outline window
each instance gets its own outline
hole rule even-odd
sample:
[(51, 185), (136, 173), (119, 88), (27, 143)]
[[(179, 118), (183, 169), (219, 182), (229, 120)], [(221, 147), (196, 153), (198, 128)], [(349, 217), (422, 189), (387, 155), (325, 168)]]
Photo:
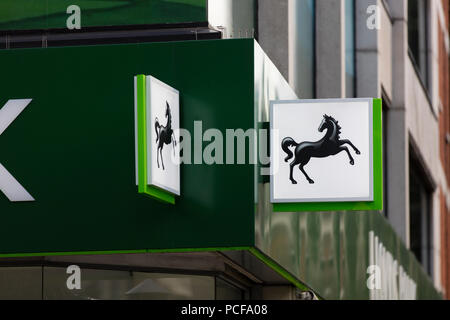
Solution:
[(428, 21), (427, 17), (428, 11), (428, 0), (409, 0), (408, 5), (408, 40), (410, 56), (417, 70), (419, 77), (425, 86), (428, 89), (428, 55), (427, 51), (428, 45)]
[(345, 0), (345, 44), (346, 48), (345, 55), (345, 61), (346, 83), (346, 97), (351, 98), (355, 97), (355, 0)]
[(420, 263), (421, 263), (428, 274), (432, 275), (432, 246), (431, 201), (431, 190), (430, 185), (426, 180), (426, 176), (419, 166), (418, 162), (414, 156), (410, 154), (410, 237), (410, 248)]

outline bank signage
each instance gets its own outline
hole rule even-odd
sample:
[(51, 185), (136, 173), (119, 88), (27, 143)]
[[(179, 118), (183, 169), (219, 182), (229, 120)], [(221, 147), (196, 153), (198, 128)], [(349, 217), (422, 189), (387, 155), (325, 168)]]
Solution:
[[(208, 154), (207, 130), (214, 128), (224, 132), (229, 128), (252, 129), (254, 124), (254, 39), (238, 41), (199, 41), (71, 47), (60, 48), (56, 50), (43, 48), (0, 50), (0, 67), (5, 79), (0, 90), (0, 165), (0, 205), (3, 227), (0, 236), (0, 255), (36, 255), (84, 253), (142, 253), (165, 250), (249, 247), (254, 244), (254, 213), (254, 165), (215, 165), (196, 159), (196, 148), (202, 151), (197, 155)], [(176, 92), (154, 82), (160, 93), (159, 99), (152, 90), (147, 96), (147, 79), (149, 75), (179, 91), (179, 107)], [(182, 143), (177, 136), (177, 126), (183, 127), (180, 136), (187, 132), (192, 133), (191, 149), (181, 149)], [(171, 171), (173, 154), (192, 158), (191, 164), (185, 160), (179, 170)], [(170, 171), (176, 179), (165, 182), (152, 175), (154, 168), (164, 175)], [(122, 62), (111, 69), (111, 61), (117, 61), (122, 57), (133, 57)], [(149, 105), (151, 113), (145, 117), (148, 98), (156, 100)], [(156, 154), (161, 139), (165, 142), (157, 159)], [(139, 118), (135, 113), (134, 99), (139, 103)], [(174, 134), (164, 134), (169, 122)], [(194, 137), (202, 137), (203, 132), (206, 139), (195, 142)], [(152, 185), (150, 181), (159, 182), (165, 188)], [(73, 65), (78, 66), (69, 73), (65, 72)], [(212, 74), (222, 75), (211, 81)], [(237, 80), (232, 76), (237, 74), (243, 75)], [(232, 55), (240, 59), (224, 59)], [(201, 135), (194, 134), (200, 126)], [(217, 65), (218, 58), (225, 61)], [(153, 159), (149, 167), (147, 159)]]
[[(319, 210), (337, 210), (334, 204), (339, 203), (347, 210), (363, 208), (382, 209), (381, 188), (382, 171), (381, 156), (381, 101), (372, 99), (328, 99), (318, 100), (273, 101), (270, 108), (271, 116), (271, 201), (279, 208), (283, 208), (283, 204), (296, 204), (302, 211), (310, 207), (313, 211), (315, 204), (321, 204)], [(289, 212), (293, 205), (286, 207)]]
[(174, 203), (174, 195), (180, 195), (180, 174), (179, 123), (180, 119), (179, 102), (179, 92), (173, 88), (154, 77), (141, 75), (135, 77), (135, 139), (136, 151), (136, 182), (139, 187), (139, 192), (148, 194), (169, 202)]

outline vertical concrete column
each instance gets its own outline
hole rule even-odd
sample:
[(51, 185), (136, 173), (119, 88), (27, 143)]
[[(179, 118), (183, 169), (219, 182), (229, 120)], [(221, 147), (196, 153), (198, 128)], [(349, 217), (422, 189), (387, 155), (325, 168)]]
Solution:
[(314, 98), (315, 90), (315, 85), (314, 81), (315, 75), (315, 66), (314, 62), (315, 52), (315, 41), (314, 37), (315, 33), (314, 2), (307, 0), (289, 0), (288, 5), (288, 13), (289, 17), (288, 21), (289, 35), (289, 83), (299, 97), (307, 99)]
[(285, 79), (289, 78), (289, 49), (288, 4), (288, 0), (279, 0), (275, 1), (271, 0), (259, 0), (258, 5), (258, 40), (260, 45), (282, 74)]
[(395, 230), (405, 243), (408, 248), (410, 247), (410, 232), (409, 228), (410, 224), (409, 207), (409, 139), (407, 125), (407, 116), (405, 104), (406, 102), (406, 66), (408, 55), (407, 0), (389, 0), (393, 24), (392, 36), (393, 40), (392, 48), (393, 52), (393, 87), (392, 104), (387, 112), (387, 124), (388, 144), (387, 149), (388, 155), (387, 160), (388, 172), (388, 217)]
[(316, 90), (318, 98), (338, 98), (345, 97), (345, 4), (344, 0), (328, 0), (324, 1), (316, 1)]
[(393, 108), (387, 112), (387, 124), (386, 128), (388, 136), (388, 144), (386, 149), (388, 154), (387, 161), (388, 173), (387, 177), (388, 191), (388, 219), (396, 232), (404, 242), (407, 248), (410, 248), (410, 240), (409, 189), (409, 142), (405, 117), (405, 109), (397, 108)]
[(357, 0), (355, 3), (356, 20), (355, 24), (356, 40), (356, 72), (357, 76), (356, 85), (357, 96), (362, 97), (381, 97), (379, 66), (379, 46), (378, 41), (379, 29), (369, 29), (368, 22), (373, 24), (372, 10), (368, 14), (368, 9), (372, 9), (376, 5), (378, 9), (378, 14), (381, 14), (381, 4), (376, 0)]

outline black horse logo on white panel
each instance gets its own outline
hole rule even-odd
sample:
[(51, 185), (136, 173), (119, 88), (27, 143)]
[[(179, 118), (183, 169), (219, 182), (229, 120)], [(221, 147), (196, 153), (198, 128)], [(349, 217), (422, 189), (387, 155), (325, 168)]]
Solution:
[(327, 131), (324, 137), (319, 142), (305, 142), (298, 144), (293, 139), (288, 137), (283, 140), (281, 145), (283, 150), (287, 155), (284, 162), (287, 162), (294, 157), (293, 152), (288, 148), (295, 147), (295, 157), (290, 166), (290, 179), (293, 184), (297, 184), (293, 177), (293, 170), (295, 166), (299, 165), (300, 170), (311, 185), (315, 182), (309, 177), (304, 168), (309, 163), (312, 158), (325, 158), (336, 155), (344, 151), (348, 154), (351, 166), (352, 165), (356, 164), (348, 148), (344, 145), (349, 144), (359, 156), (362, 153), (348, 140), (341, 140), (340, 136), (342, 127), (341, 129), (337, 120), (330, 116), (324, 115), (323, 120), (319, 128), (319, 132)]
[(158, 168), (160, 168), (159, 161), (159, 157), (161, 157), (162, 169), (165, 170), (162, 151), (165, 145), (173, 144), (173, 150), (175, 156), (175, 148), (177, 144), (174, 133), (172, 127), (172, 118), (170, 106), (168, 102), (166, 102), (166, 110), (165, 117), (167, 118), (167, 122), (166, 126), (161, 126), (158, 119), (156, 116), (155, 123), (156, 138), (157, 148), (157, 162)]

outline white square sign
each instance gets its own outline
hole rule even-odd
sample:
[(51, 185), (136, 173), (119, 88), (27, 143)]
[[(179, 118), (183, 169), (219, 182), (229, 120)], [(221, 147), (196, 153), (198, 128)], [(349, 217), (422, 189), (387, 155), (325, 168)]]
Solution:
[(147, 76), (146, 83), (146, 92), (147, 160), (147, 180), (149, 185), (152, 185), (176, 195), (180, 195), (180, 147), (179, 143), (180, 139), (179, 132), (180, 121), (179, 102), (179, 92), (175, 89), (155, 78), (151, 76)]
[(271, 203), (346, 202), (374, 201), (373, 177), (373, 99), (329, 99), (323, 100), (277, 101), (271, 102)]

